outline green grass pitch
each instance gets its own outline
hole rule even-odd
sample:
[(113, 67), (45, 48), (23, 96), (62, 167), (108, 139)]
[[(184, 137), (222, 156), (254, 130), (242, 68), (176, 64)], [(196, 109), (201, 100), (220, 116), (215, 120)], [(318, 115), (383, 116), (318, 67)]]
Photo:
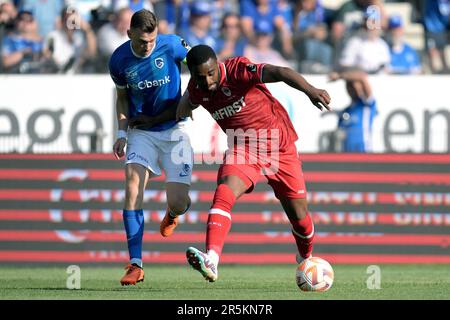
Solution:
[(67, 275), (65, 267), (42, 268), (14, 267), (0, 267), (0, 299), (114, 299), (181, 300), (213, 300), (217, 299), (240, 300), (270, 300), (285, 299), (289, 300), (316, 299), (439, 299), (450, 300), (450, 269), (448, 265), (381, 265), (381, 289), (367, 289), (367, 280), (370, 275), (367, 271), (367, 265), (334, 265), (335, 281), (329, 292), (301, 292), (297, 287), (295, 281), (295, 265), (266, 265), (262, 266), (236, 265), (222, 265), (219, 269), (219, 280), (215, 283), (208, 283), (195, 271), (186, 265), (147, 265), (145, 269), (145, 281), (136, 286), (120, 287), (119, 280), (124, 271), (120, 266), (108, 267), (81, 267), (81, 290), (70, 290), (66, 288)]

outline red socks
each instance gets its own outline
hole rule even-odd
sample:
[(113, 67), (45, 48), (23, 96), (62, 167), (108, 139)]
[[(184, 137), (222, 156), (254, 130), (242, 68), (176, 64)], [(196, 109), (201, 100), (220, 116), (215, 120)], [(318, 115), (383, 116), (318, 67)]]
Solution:
[(292, 227), (292, 232), (297, 244), (298, 250), (302, 258), (307, 258), (311, 255), (313, 247), (314, 233), (314, 225), (309, 213), (307, 213), (305, 217), (300, 220), (290, 219)]
[(236, 198), (231, 189), (226, 184), (220, 184), (217, 188), (214, 197), (213, 204), (210, 210), (207, 226), (206, 241), (206, 250), (214, 250), (219, 255), (221, 254), (225, 239), (225, 238), (229, 231), (231, 226), (231, 210), (236, 200)]
[[(206, 238), (206, 251), (214, 250), (217, 255), (221, 254), (224, 244), (225, 238), (229, 231), (231, 226), (231, 211), (236, 199), (231, 189), (226, 184), (220, 184), (217, 188), (214, 197), (213, 203), (208, 218)], [(298, 250), (302, 258), (307, 258), (312, 254), (314, 235), (314, 224), (308, 212), (307, 214), (302, 220), (294, 219), (290, 219), (292, 227), (292, 232), (297, 244)]]

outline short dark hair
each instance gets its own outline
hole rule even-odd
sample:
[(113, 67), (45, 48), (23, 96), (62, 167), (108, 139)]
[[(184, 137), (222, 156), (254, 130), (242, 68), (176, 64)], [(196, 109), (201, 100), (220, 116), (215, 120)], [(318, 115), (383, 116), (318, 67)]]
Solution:
[(193, 47), (188, 52), (186, 57), (187, 63), (189, 70), (192, 70), (193, 67), (198, 66), (202, 64), (207, 62), (210, 58), (217, 60), (217, 56), (212, 48), (206, 45), (201, 44)]
[(135, 29), (137, 29), (146, 33), (152, 33), (156, 28), (158, 24), (158, 22), (157, 18), (154, 13), (150, 11), (145, 9), (141, 9), (133, 14), (131, 21), (130, 28)]

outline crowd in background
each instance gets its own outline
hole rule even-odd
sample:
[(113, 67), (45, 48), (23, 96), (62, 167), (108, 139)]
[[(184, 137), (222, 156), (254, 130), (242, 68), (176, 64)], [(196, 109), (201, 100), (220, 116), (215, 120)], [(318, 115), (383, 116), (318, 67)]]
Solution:
[(220, 59), (240, 55), (244, 55), (254, 62), (265, 62), (292, 67), (302, 73), (325, 74), (340, 67), (356, 67), (370, 74), (383, 73), (397, 74), (450, 73), (445, 56), (445, 49), (449, 42), (450, 0), (424, 0), (408, 1), (413, 7), (411, 21), (422, 24), (425, 46), (421, 51), (405, 42), (405, 24), (401, 15), (385, 13), (384, 7), (387, 2), (402, 2), (385, 0), (350, 0), (335, 8), (328, 8), (319, 0), (229, 0), (225, 1), (149, 0), (0, 0), (0, 73), (107, 73), (107, 62), (114, 49), (127, 40), (127, 32), (133, 12), (145, 8), (153, 11), (159, 19), (159, 33), (177, 33), (192, 46), (202, 43), (207, 44), (215, 49)]

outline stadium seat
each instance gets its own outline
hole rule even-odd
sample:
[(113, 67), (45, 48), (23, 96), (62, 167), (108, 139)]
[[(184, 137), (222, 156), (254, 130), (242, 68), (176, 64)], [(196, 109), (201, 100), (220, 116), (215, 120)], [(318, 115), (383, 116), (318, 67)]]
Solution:
[(424, 31), (423, 26), (419, 23), (413, 23), (406, 26), (405, 27), (405, 38), (406, 42), (410, 44), (413, 48), (419, 51), (421, 51), (425, 50), (425, 46)]
[(401, 16), (405, 27), (406, 29), (411, 24), (412, 12), (413, 8), (411, 4), (409, 3), (385, 3), (384, 5), (386, 13), (389, 16), (396, 14)]

